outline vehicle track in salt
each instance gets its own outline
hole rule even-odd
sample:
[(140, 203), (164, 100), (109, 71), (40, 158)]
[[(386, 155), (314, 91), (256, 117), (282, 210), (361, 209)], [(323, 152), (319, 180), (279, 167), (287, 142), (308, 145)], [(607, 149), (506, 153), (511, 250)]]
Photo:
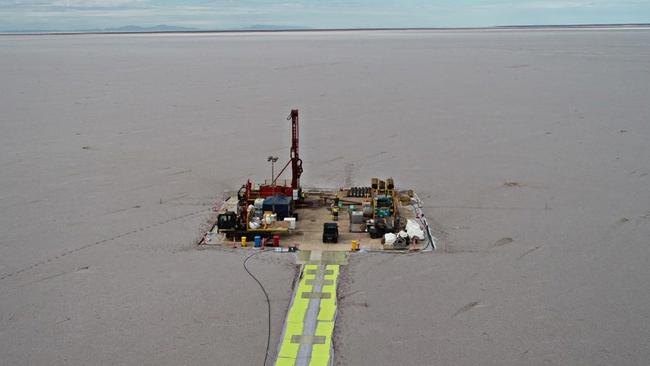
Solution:
[(166, 224), (186, 218), (208, 212), (212, 210), (211, 208), (205, 208), (200, 210), (191, 212), (190, 213), (175, 217), (142, 227), (108, 238), (91, 243), (72, 249), (65, 251), (58, 255), (44, 259), (40, 261), (12, 272), (0, 276), (0, 282), (8, 278), (15, 276), (43, 265), (80, 251), (117, 240), (127, 236)]

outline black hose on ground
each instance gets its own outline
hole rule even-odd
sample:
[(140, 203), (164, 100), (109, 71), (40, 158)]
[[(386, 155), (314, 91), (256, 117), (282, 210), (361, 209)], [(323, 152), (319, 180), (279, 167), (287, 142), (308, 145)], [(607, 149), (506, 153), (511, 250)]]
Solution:
[(263, 366), (266, 366), (269, 353), (271, 333), (271, 306), (269, 296), (266, 290), (260, 281), (251, 273), (246, 264), (250, 258), (265, 251), (266, 250), (259, 250), (249, 255), (244, 259), (243, 266), (248, 275), (254, 279), (257, 283), (262, 291), (266, 299), (267, 305), (267, 319), (268, 317), (267, 334), (266, 348)]

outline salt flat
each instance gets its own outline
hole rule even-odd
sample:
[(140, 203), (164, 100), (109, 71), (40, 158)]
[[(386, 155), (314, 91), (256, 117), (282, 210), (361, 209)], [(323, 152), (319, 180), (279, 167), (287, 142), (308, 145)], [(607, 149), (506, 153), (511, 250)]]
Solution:
[[(250, 365), (262, 363), (266, 335), (265, 300), (241, 266), (245, 253), (196, 249), (192, 244), (223, 191), (235, 189), (249, 176), (261, 180), (270, 174), (266, 155), (288, 156), (289, 126), (285, 118), (292, 106), (301, 109), (301, 153), (304, 163), (303, 184), (315, 186), (362, 185), (374, 176), (394, 176), (397, 184), (417, 188), (440, 238), (440, 250), (432, 255), (401, 257), (382, 255), (355, 256), (345, 272), (335, 340), (338, 365), (604, 364), (645, 365), (650, 357), (650, 252), (648, 248), (650, 229), (650, 106), (650, 30), (555, 30), (551, 31), (401, 31), (248, 34), (0, 36), (0, 364), (53, 364)], [(291, 258), (264, 254), (250, 263), (270, 291), (272, 306), (272, 352), (277, 342), (294, 275)]]

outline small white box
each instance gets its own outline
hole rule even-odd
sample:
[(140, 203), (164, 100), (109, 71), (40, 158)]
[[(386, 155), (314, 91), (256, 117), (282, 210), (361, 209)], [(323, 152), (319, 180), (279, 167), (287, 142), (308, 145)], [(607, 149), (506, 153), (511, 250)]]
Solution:
[(289, 223), (289, 229), (294, 230), (296, 229), (296, 218), (292, 217), (286, 217), (288, 218), (284, 218), (284, 222), (285, 221)]

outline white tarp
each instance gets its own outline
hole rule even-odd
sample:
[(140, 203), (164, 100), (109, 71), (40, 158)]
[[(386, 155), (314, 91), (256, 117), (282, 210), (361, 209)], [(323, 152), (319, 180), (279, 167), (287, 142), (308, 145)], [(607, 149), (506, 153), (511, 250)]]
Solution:
[(397, 238), (397, 235), (392, 233), (386, 233), (384, 236), (384, 241), (385, 245), (390, 247), (391, 246), (393, 245)]
[(409, 219), (407, 220), (406, 231), (407, 233), (410, 238), (416, 238), (419, 240), (424, 240), (425, 238), (424, 232), (417, 221), (415, 220)]

